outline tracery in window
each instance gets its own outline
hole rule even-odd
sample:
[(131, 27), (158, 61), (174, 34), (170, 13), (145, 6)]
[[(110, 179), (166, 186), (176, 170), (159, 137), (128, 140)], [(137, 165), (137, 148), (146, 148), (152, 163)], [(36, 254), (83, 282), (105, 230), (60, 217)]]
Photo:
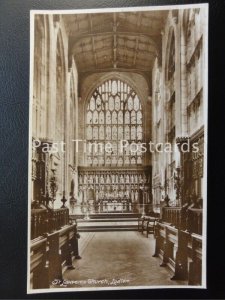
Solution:
[(89, 101), (86, 112), (86, 135), (87, 143), (101, 143), (104, 149), (106, 143), (110, 143), (112, 146), (111, 153), (103, 152), (96, 151), (88, 152), (87, 155), (87, 161), (88, 165), (102, 166), (119, 165), (117, 166), (142, 164), (143, 157), (143, 153), (140, 151), (131, 152), (128, 147), (121, 151), (121, 140), (126, 140), (130, 145), (132, 142), (141, 145), (143, 138), (143, 117), (141, 101), (136, 93), (128, 84), (117, 79), (113, 79), (104, 82), (104, 83), (95, 89)]

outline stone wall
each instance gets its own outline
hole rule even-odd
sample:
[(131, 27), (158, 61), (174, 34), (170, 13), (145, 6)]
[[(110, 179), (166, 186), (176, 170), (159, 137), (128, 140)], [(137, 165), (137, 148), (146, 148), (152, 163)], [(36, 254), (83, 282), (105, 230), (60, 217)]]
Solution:
[[(33, 176), (31, 199), (33, 201), (41, 195), (34, 186), (39, 186), (36, 180), (44, 180), (48, 178), (45, 182), (41, 192), (45, 197), (47, 193), (51, 198), (51, 179), (55, 176), (56, 189), (54, 207), (56, 208), (62, 205), (61, 200), (64, 190), (68, 200), (71, 188), (71, 181), (76, 180), (76, 169), (77, 161), (71, 141), (78, 133), (78, 128), (77, 124), (78, 116), (78, 75), (75, 62), (71, 59), (71, 65), (68, 64), (68, 38), (62, 18), (60, 16), (46, 15), (35, 15), (34, 38), (33, 91), (32, 108), (32, 138), (35, 140), (41, 140), (43, 145), (49, 145), (48, 155), (45, 155), (45, 173), (49, 175), (41, 179), (37, 176)], [(33, 163), (39, 164), (39, 157), (35, 153)], [(62, 142), (64, 144), (65, 154), (61, 149)]]
[[(177, 141), (185, 138), (189, 139), (204, 126), (204, 111), (206, 104), (204, 97), (206, 87), (204, 86), (205, 74), (204, 69), (206, 45), (205, 38), (206, 34), (204, 24), (205, 21), (203, 9), (186, 9), (188, 10), (170, 11), (165, 24), (165, 29), (162, 33), (162, 62), (161, 66), (156, 58), (152, 73), (153, 82), (152, 83), (152, 132), (153, 142), (158, 143), (171, 143), (174, 148), (173, 153), (153, 153), (152, 159), (153, 173), (153, 200), (156, 208), (160, 208), (160, 202), (168, 195), (171, 201), (171, 205), (180, 206), (185, 199), (181, 199), (177, 192), (177, 178), (180, 176), (179, 180), (183, 180), (186, 172), (183, 168), (182, 155), (177, 146)], [(174, 70), (170, 79), (169, 76), (171, 69), (171, 62), (174, 62)], [(203, 188), (194, 191), (202, 198)], [(195, 188), (191, 180), (189, 186), (189, 191)], [(171, 54), (173, 46), (175, 52)], [(202, 177), (198, 179), (202, 182)]]

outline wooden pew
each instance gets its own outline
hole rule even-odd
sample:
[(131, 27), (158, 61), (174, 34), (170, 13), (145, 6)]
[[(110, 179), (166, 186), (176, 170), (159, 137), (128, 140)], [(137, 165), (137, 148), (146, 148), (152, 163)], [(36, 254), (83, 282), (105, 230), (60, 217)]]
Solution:
[(160, 266), (168, 266), (172, 270), (174, 274), (171, 279), (180, 280), (188, 280), (188, 285), (200, 285), (201, 281), (202, 253), (202, 237), (198, 235), (189, 233), (189, 232), (178, 229), (170, 225), (165, 223), (157, 222), (155, 229), (155, 236), (156, 240), (155, 247), (155, 254), (152, 256), (161, 258), (162, 262)]
[(169, 225), (164, 225), (159, 231), (161, 242), (159, 245), (161, 246), (160, 253), (161, 251), (162, 262), (160, 266), (162, 267), (167, 266), (175, 273), (175, 265), (176, 253), (178, 246), (178, 231), (176, 228)]
[(66, 225), (61, 229), (48, 235), (47, 239), (48, 241), (48, 251), (49, 273), (49, 283), (56, 279), (62, 280), (63, 266), (64, 266), (70, 269), (73, 269), (72, 261), (73, 255), (76, 255), (76, 248), (74, 248), (76, 236), (76, 225)]
[(202, 209), (192, 208), (188, 208), (187, 213), (187, 222), (186, 227), (187, 225), (187, 230), (192, 233), (194, 233), (198, 235), (202, 235), (202, 223), (203, 213)]
[(188, 284), (191, 285), (201, 285), (202, 281), (201, 279), (202, 277), (202, 236), (195, 234), (191, 234), (190, 243), (189, 241), (188, 249), (189, 265)]
[(163, 259), (164, 251), (164, 246), (166, 234), (165, 233), (165, 224), (164, 224), (160, 222), (156, 222), (155, 231), (155, 240), (156, 238), (155, 247), (155, 252), (153, 256), (154, 257), (161, 257), (159, 258)]
[(63, 268), (65, 267), (70, 269), (74, 269), (72, 263), (73, 257), (77, 258), (78, 254), (77, 243), (77, 231), (76, 224), (71, 225), (66, 225), (60, 229), (54, 232), (47, 234), (46, 237), (41, 236), (36, 239), (31, 241), (30, 252), (30, 263), (31, 285), (33, 289), (49, 288), (53, 280), (63, 280)]
[(46, 247), (47, 243), (47, 239), (42, 237), (37, 238), (31, 241), (30, 252), (30, 267), (31, 281), (31, 285), (33, 289), (45, 288), (49, 288), (48, 279), (47, 256)]

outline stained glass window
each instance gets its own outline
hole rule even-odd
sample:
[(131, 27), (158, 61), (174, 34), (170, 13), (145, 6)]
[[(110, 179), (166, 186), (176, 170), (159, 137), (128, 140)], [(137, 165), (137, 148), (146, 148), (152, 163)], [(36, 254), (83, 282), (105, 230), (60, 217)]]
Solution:
[(115, 165), (121, 166), (128, 165), (142, 164), (142, 155), (141, 151), (131, 152), (129, 146), (122, 151), (121, 146), (121, 140), (127, 140), (128, 144), (135, 143), (139, 144), (142, 143), (143, 136), (142, 107), (140, 99), (134, 90), (126, 83), (116, 79), (112, 79), (105, 82), (97, 88), (96, 88), (91, 97), (88, 104), (86, 114), (86, 138), (88, 143), (102, 143), (104, 148), (106, 143), (110, 143), (112, 146), (112, 152), (108, 153), (104, 151), (100, 153), (90, 152), (87, 156), (87, 163), (94, 166)]

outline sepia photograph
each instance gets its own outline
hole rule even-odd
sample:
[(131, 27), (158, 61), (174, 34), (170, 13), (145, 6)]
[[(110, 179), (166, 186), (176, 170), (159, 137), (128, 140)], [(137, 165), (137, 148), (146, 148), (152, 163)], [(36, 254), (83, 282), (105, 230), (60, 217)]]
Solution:
[(73, 10), (30, 10), (30, 65), (29, 142), (28, 207), (27, 293), (33, 293), (136, 289), (187, 288), (206, 288), (207, 267), (206, 262), (207, 214), (207, 124), (208, 100), (208, 3), (185, 5), (155, 6)]

